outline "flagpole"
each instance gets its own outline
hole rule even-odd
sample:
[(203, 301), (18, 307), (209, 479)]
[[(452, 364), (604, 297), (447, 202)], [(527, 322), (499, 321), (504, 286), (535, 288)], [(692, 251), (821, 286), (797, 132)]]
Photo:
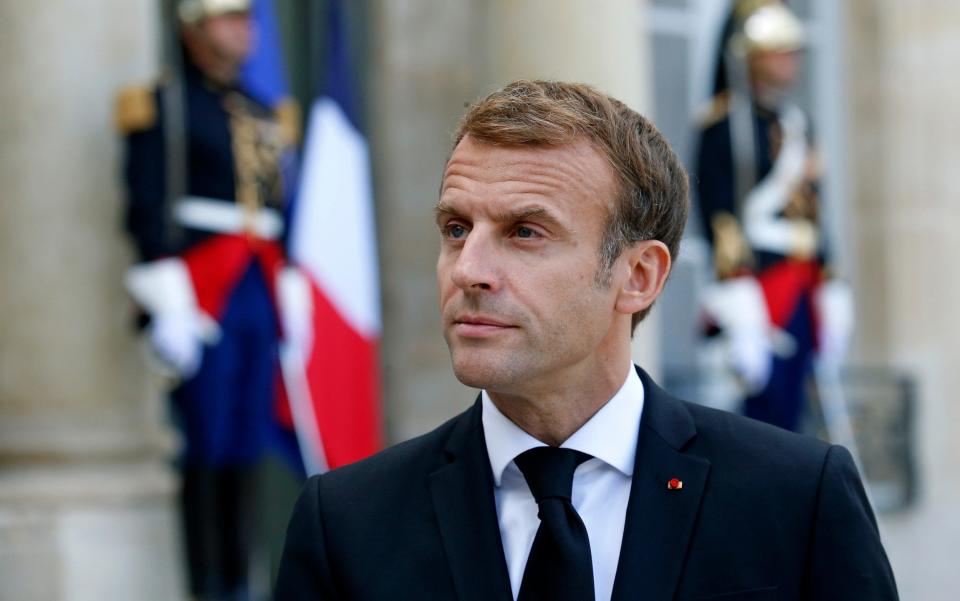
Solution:
[(319, 428), (309, 387), (304, 368), (305, 359), (300, 349), (287, 342), (282, 342), (280, 346), (281, 371), (292, 413), (294, 425), (304, 466), (308, 477), (328, 471), (328, 464), (323, 447), (322, 435)]

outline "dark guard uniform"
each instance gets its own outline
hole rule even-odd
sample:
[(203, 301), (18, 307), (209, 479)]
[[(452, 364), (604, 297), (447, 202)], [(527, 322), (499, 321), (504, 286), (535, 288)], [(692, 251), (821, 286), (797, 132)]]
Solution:
[[(745, 403), (746, 415), (792, 430), (797, 428), (797, 422), (803, 403), (803, 381), (810, 368), (816, 341), (813, 293), (823, 279), (823, 251), (817, 242), (816, 195), (814, 182), (806, 179), (791, 191), (791, 196), (782, 210), (774, 210), (766, 224), (758, 217), (755, 229), (761, 230), (782, 219), (798, 229), (784, 237), (785, 245), (777, 248), (776, 241), (768, 245), (751, 245), (749, 235), (744, 234), (743, 209), (737, 201), (735, 190), (735, 168), (731, 150), (729, 114), (725, 114), (703, 130), (698, 156), (697, 189), (703, 230), (714, 249), (715, 267), (720, 279), (755, 277), (762, 293), (769, 326), (787, 333), (778, 349), (776, 338), (770, 342), (771, 366), (766, 385), (747, 397)], [(751, 116), (755, 138), (757, 179), (761, 181), (770, 174), (782, 139), (782, 132), (778, 114), (754, 105)]]
[(128, 289), (151, 319), (146, 331), (157, 354), (181, 379), (172, 396), (185, 435), (183, 500), (193, 592), (203, 596), (242, 589), (249, 563), (253, 467), (268, 444), (280, 445), (286, 457), (299, 461), (285, 403), (278, 403), (278, 323), (275, 282), (283, 263), (282, 247), (284, 184), (281, 162), (293, 143), (273, 113), (235, 87), (213, 84), (185, 55), (182, 79), (165, 82), (158, 90), (132, 89), (120, 94), (118, 123), (126, 133), (125, 177), (128, 189), (126, 224), (142, 260), (127, 276)]
[[(840, 359), (852, 322), (849, 293), (842, 283), (829, 280), (818, 210), (818, 165), (808, 139), (806, 119), (800, 109), (778, 97), (783, 91), (777, 89), (774, 101), (759, 102), (750, 88), (746, 63), (753, 53), (795, 53), (803, 44), (802, 25), (778, 2), (738, 2), (738, 11), (728, 27), (721, 67), (724, 77), (718, 77), (719, 92), (701, 126), (696, 172), (696, 191), (703, 232), (712, 246), (717, 280), (706, 292), (704, 305), (712, 334), (720, 334), (728, 344), (729, 360), (745, 386), (745, 415), (796, 431), (805, 396), (805, 380), (812, 370), (815, 354), (833, 366)], [(764, 21), (754, 38), (748, 23), (751, 19)]]

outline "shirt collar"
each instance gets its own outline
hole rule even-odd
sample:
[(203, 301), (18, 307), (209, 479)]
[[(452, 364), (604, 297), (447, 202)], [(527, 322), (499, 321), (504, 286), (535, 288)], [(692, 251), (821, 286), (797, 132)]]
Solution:
[[(597, 458), (628, 476), (633, 474), (639, 427), (644, 401), (644, 387), (632, 364), (624, 383), (611, 399), (579, 429), (564, 442), (560, 447), (575, 449)], [(482, 421), (485, 439), (495, 485), (499, 488), (503, 472), (517, 455), (532, 448), (546, 445), (517, 426), (495, 406), (486, 391), (482, 391)]]

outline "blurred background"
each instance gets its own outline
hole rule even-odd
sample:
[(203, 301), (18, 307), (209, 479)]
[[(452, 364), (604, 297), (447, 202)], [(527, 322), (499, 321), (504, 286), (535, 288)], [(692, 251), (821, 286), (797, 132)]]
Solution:
[[(590, 82), (653, 119), (695, 176), (703, 129), (716, 119), (715, 72), (733, 2), (717, 0), (258, 0), (254, 3), (140, 0), (56, 0), (0, 4), (0, 336), (0, 600), (146, 599), (262, 599), (270, 587), (286, 520), (303, 476), (427, 431), (464, 409), (475, 396), (453, 378), (437, 318), (434, 267), (438, 246), (431, 213), (456, 122), (467, 104), (516, 77)], [(856, 447), (903, 599), (954, 600), (960, 535), (960, 359), (949, 350), (960, 337), (960, 285), (949, 266), (960, 257), (960, 209), (953, 177), (959, 153), (960, 4), (947, 0), (791, 0), (785, 3), (803, 26), (804, 39), (791, 100), (804, 112), (821, 167), (816, 184), (819, 228), (830, 241), (830, 270), (849, 285), (854, 327), (842, 367), (828, 383), (814, 377), (795, 429)], [(268, 411), (258, 416), (279, 429), (232, 432), (246, 456), (195, 460), (205, 434), (194, 432), (183, 389), (209, 362), (213, 340), (227, 344), (234, 284), (259, 277), (270, 329), (253, 351), (266, 349)], [(704, 356), (702, 297), (715, 275), (709, 238), (695, 213), (665, 295), (635, 336), (635, 359), (678, 396), (738, 411), (741, 402)], [(193, 283), (189, 306), (218, 323), (190, 325), (203, 347), (182, 346), (138, 286), (145, 264), (172, 256), (184, 259), (166, 273)], [(197, 183), (220, 168), (229, 174), (228, 196), (242, 211), (211, 218), (174, 210), (184, 229), (176, 249), (145, 246), (141, 209), (177, 193), (198, 207), (215, 194)], [(229, 52), (201, 59), (207, 18), (223, 13), (251, 20), (250, 48), (233, 48), (238, 73), (212, 76)], [(234, 511), (217, 543), (240, 567), (200, 582), (198, 572), (225, 570), (196, 531)], [(178, 140), (193, 156), (228, 157), (226, 165), (178, 165), (170, 142)], [(222, 372), (205, 384), (208, 396), (255, 387)], [(204, 502), (211, 481), (243, 500), (240, 509)], [(212, 240), (248, 240), (236, 254), (205, 256)], [(144, 339), (163, 337), (170, 344), (158, 371)], [(242, 123), (256, 131), (252, 163), (237, 141)], [(226, 296), (202, 278), (232, 272)], [(285, 234), (265, 230), (273, 207), (286, 226)], [(198, 142), (192, 135), (220, 119), (222, 127)], [(210, 116), (190, 103), (216, 99)], [(168, 132), (151, 148), (149, 132)], [(170, 112), (184, 98), (188, 112)]]

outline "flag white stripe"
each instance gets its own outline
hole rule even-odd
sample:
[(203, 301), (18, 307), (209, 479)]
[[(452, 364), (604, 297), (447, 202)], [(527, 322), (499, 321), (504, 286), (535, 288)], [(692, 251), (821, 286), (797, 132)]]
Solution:
[(290, 237), (290, 255), (306, 271), (352, 327), (366, 338), (376, 338), (381, 330), (375, 228), (367, 144), (352, 125), (337, 103), (326, 97), (321, 97), (312, 105), (299, 196)]

